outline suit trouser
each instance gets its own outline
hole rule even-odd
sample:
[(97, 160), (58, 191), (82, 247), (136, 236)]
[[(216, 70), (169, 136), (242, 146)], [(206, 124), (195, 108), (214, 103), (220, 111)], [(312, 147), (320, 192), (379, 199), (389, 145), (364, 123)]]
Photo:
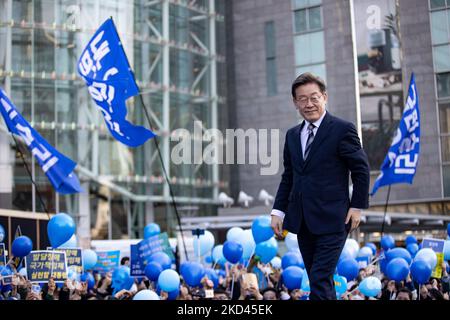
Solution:
[(310, 295), (310, 300), (336, 300), (336, 295), (333, 276), (336, 268), (339, 257), (345, 244), (348, 233), (347, 231), (320, 235), (311, 234), (303, 219), (300, 230), (297, 236), (300, 249), (309, 279), (311, 292)]

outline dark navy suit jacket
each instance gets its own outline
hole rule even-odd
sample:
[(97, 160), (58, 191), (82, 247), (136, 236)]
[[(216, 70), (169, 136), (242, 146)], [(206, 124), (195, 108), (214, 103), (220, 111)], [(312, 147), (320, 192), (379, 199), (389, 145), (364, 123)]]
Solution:
[[(364, 209), (368, 207), (369, 184), (370, 180), (369, 167), (367, 156), (362, 148), (355, 126), (351, 123), (333, 116), (327, 111), (318, 129), (314, 139), (307, 159), (303, 161), (300, 133), (306, 121), (288, 130), (285, 141), (283, 159), (284, 157), (284, 171), (274, 203), (273, 208), (284, 212), (283, 228), (298, 235), (303, 218), (310, 232), (318, 235), (323, 234), (341, 232), (346, 229), (345, 220), (349, 207)], [(349, 199), (349, 172), (351, 172), (353, 187), (352, 199)]]

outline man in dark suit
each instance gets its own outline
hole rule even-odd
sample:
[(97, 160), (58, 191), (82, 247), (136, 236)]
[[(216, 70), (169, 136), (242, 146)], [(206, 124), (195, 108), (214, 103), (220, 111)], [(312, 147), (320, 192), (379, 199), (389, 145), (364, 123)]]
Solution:
[[(327, 101), (326, 87), (323, 80), (310, 73), (304, 73), (293, 82), (292, 89), (293, 102), (304, 119), (302, 123), (287, 131), (284, 148), (284, 170), (271, 214), (272, 218), (271, 225), (277, 235), (281, 237), (282, 229), (297, 234), (299, 246), (309, 278), (311, 291), (309, 300), (331, 300), (336, 299), (333, 276), (340, 254), (345, 244), (348, 233), (357, 228), (360, 222), (361, 209), (368, 208), (369, 180), (370, 181), (368, 159), (362, 148), (355, 126), (351, 123), (333, 116), (325, 108)], [(349, 197), (349, 171), (353, 182), (353, 191), (351, 201)]]

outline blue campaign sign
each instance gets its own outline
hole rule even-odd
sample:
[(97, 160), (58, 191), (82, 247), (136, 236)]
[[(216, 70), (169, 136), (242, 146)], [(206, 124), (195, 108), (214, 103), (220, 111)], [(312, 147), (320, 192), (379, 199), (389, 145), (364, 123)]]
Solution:
[[(79, 274), (83, 273), (82, 248), (59, 248), (54, 250), (59, 251), (66, 252), (67, 267), (76, 270)], [(47, 250), (52, 250), (52, 248), (48, 246)]]
[(114, 251), (104, 251), (96, 252), (98, 257), (97, 262), (93, 270), (96, 271), (101, 272), (99, 273), (104, 274), (110, 271), (119, 266), (120, 250), (116, 250)]
[(420, 143), (420, 123), (419, 100), (414, 74), (412, 73), (407, 100), (399, 126), (390, 148), (381, 167), (381, 172), (374, 184), (371, 194), (373, 196), (380, 187), (397, 183), (412, 183), (417, 167), (419, 157)]
[(143, 266), (139, 257), (138, 245), (132, 245), (134, 244), (130, 245), (130, 275), (133, 276), (139, 277), (140, 276), (144, 276), (145, 274), (144, 269), (145, 271), (145, 266)]
[(148, 262), (151, 255), (154, 253), (162, 251), (166, 253), (174, 262), (175, 258), (169, 243), (168, 236), (166, 232), (153, 236), (143, 240), (137, 244), (138, 251), (139, 257), (143, 266), (147, 265)]
[(40, 283), (44, 282), (48, 282), (49, 278), (53, 277), (57, 283), (63, 283), (67, 278), (67, 267), (66, 256), (65, 252), (60, 251), (44, 250), (37, 251), (31, 251), (29, 255), (25, 259), (25, 267), (27, 271), (27, 278), (32, 282), (36, 282)]
[(430, 248), (437, 253), (442, 253), (444, 248), (445, 240), (439, 239), (423, 239), (422, 246), (422, 248)]
[(7, 261), (6, 260), (6, 256), (5, 245), (4, 243), (0, 243), (0, 266), (5, 266)]
[(77, 193), (82, 191), (78, 178), (73, 171), (76, 165), (76, 163), (59, 152), (55, 149), (35, 130), (31, 126), (22, 116), (3, 90), (0, 90), (0, 111), (10, 132), (21, 137), (31, 152), (34, 156), (56, 191), (62, 194), (66, 194)]
[(365, 268), (369, 265), (370, 261), (370, 258), (367, 256), (363, 256), (365, 257), (356, 257), (356, 262), (357, 260), (360, 270), (361, 268)]
[(141, 126), (135, 126), (126, 120), (127, 113), (126, 102), (127, 99), (138, 94), (139, 90), (116, 29), (112, 19), (109, 19), (102, 24), (84, 49), (78, 62), (78, 71), (85, 81), (89, 92), (102, 113), (104, 117), (107, 127), (115, 139), (131, 147), (136, 147), (141, 145), (151, 138), (155, 136), (153, 132)]

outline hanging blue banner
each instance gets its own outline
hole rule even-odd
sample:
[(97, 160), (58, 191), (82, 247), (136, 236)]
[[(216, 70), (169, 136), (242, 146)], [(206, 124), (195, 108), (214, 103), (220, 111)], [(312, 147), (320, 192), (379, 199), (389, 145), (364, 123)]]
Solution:
[(84, 79), (88, 87), (88, 91), (103, 114), (107, 126), (114, 138), (128, 146), (135, 147), (142, 145), (149, 139), (155, 136), (153, 132), (141, 126), (135, 126), (126, 120), (127, 113), (126, 100), (130, 97), (137, 95), (139, 92), (136, 82), (116, 29), (112, 19), (108, 19), (97, 31), (84, 49), (78, 62), (78, 72)]
[(56, 191), (62, 194), (68, 194), (77, 193), (82, 191), (79, 180), (73, 171), (76, 165), (75, 162), (61, 154), (55, 149), (35, 130), (28, 123), (9, 99), (4, 91), (0, 89), (0, 110), (6, 124), (10, 132), (21, 137), (31, 152), (34, 156)]
[(399, 126), (390, 148), (381, 167), (381, 172), (374, 184), (371, 194), (373, 196), (380, 187), (397, 183), (408, 183), (412, 184), (414, 176), (416, 172), (418, 162), (420, 145), (420, 123), (419, 100), (414, 74), (412, 73), (407, 100)]

